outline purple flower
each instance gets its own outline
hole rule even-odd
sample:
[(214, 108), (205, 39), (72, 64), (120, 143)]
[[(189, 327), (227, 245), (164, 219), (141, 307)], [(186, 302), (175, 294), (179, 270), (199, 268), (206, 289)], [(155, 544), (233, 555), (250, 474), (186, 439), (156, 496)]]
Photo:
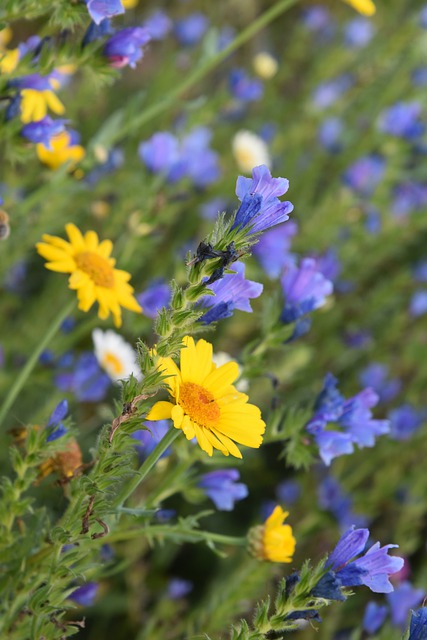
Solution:
[(282, 503), (286, 505), (291, 505), (295, 503), (299, 498), (301, 494), (301, 487), (298, 481), (294, 480), (285, 480), (278, 484), (275, 491), (278, 502)]
[(372, 39), (375, 33), (375, 28), (373, 25), (371, 20), (360, 16), (353, 19), (345, 25), (344, 34), (344, 41), (346, 46), (353, 49), (357, 49), (365, 47)]
[(427, 260), (422, 260), (415, 265), (413, 269), (413, 276), (415, 281), (420, 282), (427, 282)]
[[(319, 454), (325, 464), (329, 465), (333, 458), (353, 452), (353, 443), (357, 444), (359, 448), (372, 447), (375, 443), (375, 436), (384, 434), (389, 432), (389, 420), (373, 420), (371, 409), (378, 401), (378, 395), (370, 388), (365, 389), (354, 397), (347, 400), (340, 394), (336, 387), (337, 381), (331, 374), (327, 374), (324, 381), (324, 386), (315, 404), (313, 417), (306, 425), (307, 431), (313, 435), (319, 450)], [(327, 429), (328, 423), (336, 423), (343, 430), (337, 431)]]
[(359, 376), (360, 383), (364, 386), (373, 388), (378, 395), (380, 401), (386, 403), (391, 401), (399, 392), (401, 388), (401, 382), (397, 379), (388, 380), (388, 366), (375, 362), (369, 365), (363, 370)]
[(406, 626), (409, 613), (412, 608), (420, 604), (427, 593), (422, 589), (414, 588), (409, 581), (404, 581), (396, 587), (394, 591), (386, 596), (391, 610), (391, 618), (393, 625), (400, 627), (403, 630)]
[(318, 138), (319, 142), (325, 149), (331, 153), (336, 153), (340, 151), (342, 147), (342, 136), (344, 128), (342, 120), (336, 117), (325, 118), (320, 125), (318, 132)]
[(203, 188), (217, 180), (220, 174), (218, 154), (211, 149), (209, 145), (212, 135), (211, 131), (205, 127), (196, 127), (179, 142), (175, 136), (168, 132), (160, 132), (155, 134), (148, 140), (140, 144), (138, 152), (140, 158), (152, 173), (162, 173), (166, 175), (168, 181), (173, 183), (186, 177), (190, 178), (195, 186)]
[(240, 479), (240, 474), (238, 470), (230, 468), (230, 469), (219, 470), (207, 473), (203, 475), (198, 483), (198, 485), (213, 502), (218, 509), (224, 511), (232, 511), (234, 507), (234, 503), (247, 497), (248, 493), (248, 487), (243, 483), (236, 482)]
[(156, 10), (144, 21), (143, 25), (149, 32), (152, 40), (161, 40), (165, 38), (172, 29), (172, 21), (164, 11), (160, 10)]
[(286, 221), (294, 206), (288, 201), (281, 202), (278, 197), (286, 193), (289, 187), (289, 181), (284, 178), (273, 178), (267, 166), (261, 165), (252, 169), (252, 178), (238, 177), (236, 185), (236, 194), (241, 202), (231, 229), (251, 226), (249, 233), (254, 234)]
[(420, 26), (425, 29), (427, 29), (427, 5), (421, 9), (419, 17), (420, 21)]
[(344, 403), (343, 412), (339, 419), (339, 423), (350, 435), (353, 441), (361, 448), (375, 446), (375, 436), (389, 433), (390, 427), (388, 420), (380, 420), (372, 419), (372, 414), (371, 409), (378, 403), (379, 397), (372, 388), (366, 388), (355, 396)]
[(142, 47), (148, 43), (151, 39), (150, 31), (143, 27), (129, 27), (119, 31), (110, 38), (106, 43), (103, 50), (104, 55), (107, 57), (111, 65), (116, 68), (121, 68), (127, 65), (134, 69), (136, 64), (143, 56)]
[(323, 509), (329, 511), (334, 515), (342, 529), (347, 530), (351, 523), (355, 523), (358, 527), (366, 525), (366, 518), (353, 514), (352, 507), (352, 500), (349, 495), (344, 492), (339, 482), (331, 476), (328, 476), (321, 481), (317, 492), (319, 505)]
[(164, 280), (153, 280), (149, 285), (146, 290), (137, 296), (137, 300), (142, 307), (144, 315), (154, 319), (157, 317), (157, 313), (164, 307), (168, 307), (171, 297), (171, 291), (169, 286)]
[(168, 584), (167, 591), (167, 596), (173, 600), (177, 600), (184, 597), (190, 593), (193, 589), (193, 584), (191, 581), (180, 578), (171, 578)]
[(329, 556), (327, 566), (334, 570), (343, 587), (358, 586), (362, 584), (367, 585), (374, 593), (388, 593), (394, 590), (388, 578), (402, 568), (404, 562), (402, 558), (388, 555), (388, 549), (399, 546), (391, 544), (381, 547), (379, 542), (375, 543), (366, 553), (357, 558), (364, 550), (369, 536), (369, 530), (351, 527), (341, 538), (333, 552)]
[(361, 196), (370, 196), (374, 191), (377, 186), (382, 179), (385, 171), (385, 162), (383, 158), (377, 155), (368, 155), (360, 158), (351, 165), (343, 174), (343, 183)]
[(205, 325), (223, 318), (230, 317), (235, 309), (245, 311), (250, 313), (252, 310), (249, 300), (260, 296), (263, 290), (263, 285), (254, 281), (245, 279), (245, 264), (236, 261), (231, 268), (237, 273), (227, 274), (209, 286), (210, 290), (214, 292), (214, 296), (210, 295), (206, 295), (201, 298), (198, 303), (201, 308), (209, 308), (200, 320)]
[(323, 254), (314, 257), (316, 264), (317, 269), (321, 272), (326, 279), (332, 281), (330, 282), (335, 282), (338, 278), (342, 270), (342, 265), (334, 248), (330, 248)]
[(421, 426), (426, 416), (421, 412), (416, 410), (409, 404), (405, 404), (389, 412), (390, 428), (390, 438), (401, 441), (409, 439)]
[(102, 39), (106, 36), (114, 34), (114, 30), (111, 24), (110, 20), (106, 19), (98, 24), (91, 22), (83, 37), (82, 44), (83, 48), (92, 42)]
[(408, 140), (413, 140), (419, 137), (424, 131), (425, 127), (419, 120), (423, 106), (418, 102), (414, 101), (412, 102), (399, 102), (381, 112), (378, 125), (379, 130), (385, 133), (395, 136), (404, 138)]
[(412, 82), (415, 87), (425, 87), (427, 84), (427, 67), (419, 67), (415, 69), (414, 69), (411, 75)]
[(51, 148), (51, 138), (65, 130), (65, 120), (62, 119), (58, 120), (53, 120), (50, 116), (45, 116), (42, 120), (36, 121), (25, 125), (21, 130), (21, 134), (33, 143), (37, 144), (41, 143), (50, 150)]
[(316, 6), (309, 7), (305, 9), (302, 14), (302, 21), (305, 27), (311, 32), (320, 32), (325, 30), (330, 27), (331, 23), (331, 15), (329, 11), (324, 7), (320, 5), (314, 5)]
[(417, 611), (413, 611), (410, 624), (410, 634), (408, 640), (426, 640), (427, 636), (427, 607), (423, 607)]
[(383, 624), (386, 618), (387, 614), (387, 605), (379, 605), (373, 601), (370, 601), (366, 607), (363, 619), (363, 630), (372, 635), (376, 633), (380, 628)]
[(251, 78), (244, 69), (236, 68), (231, 71), (229, 78), (229, 85), (230, 91), (235, 98), (243, 102), (248, 102), (260, 100), (262, 98), (264, 89), (263, 84), (259, 79)]
[(303, 258), (300, 267), (293, 265), (289, 265), (286, 269), (285, 273), (281, 280), (282, 289), (285, 299), (285, 304), (281, 318), (285, 324), (293, 322), (302, 316), (324, 305), (326, 301), (326, 297), (333, 293), (333, 284), (323, 276), (316, 264), (316, 260), (312, 258)]
[(427, 290), (417, 290), (413, 295), (411, 299), (410, 305), (409, 312), (412, 317), (418, 317), (427, 313)]
[(398, 218), (403, 218), (415, 211), (422, 209), (427, 205), (427, 186), (423, 184), (411, 181), (397, 185), (393, 191), (393, 200), (391, 208), (392, 215)]
[(87, 607), (93, 604), (99, 589), (99, 584), (95, 582), (88, 582), (71, 593), (68, 597), (79, 605)]
[(294, 221), (289, 221), (285, 224), (282, 224), (272, 229), (265, 231), (260, 237), (258, 242), (253, 247), (252, 251), (259, 261), (262, 267), (268, 276), (273, 279), (278, 278), (286, 267), (295, 263), (295, 256), (290, 253), (291, 241), (293, 236), (297, 235), (298, 227)]
[(9, 86), (16, 88), (20, 90), (25, 89), (32, 89), (38, 91), (52, 90), (52, 86), (50, 80), (50, 76), (42, 76), (38, 74), (32, 74), (13, 79), (9, 82)]
[(84, 402), (98, 402), (104, 398), (111, 383), (109, 376), (102, 371), (94, 354), (90, 352), (86, 352), (81, 354), (74, 366), (73, 370), (58, 373), (55, 378), (55, 384), (61, 391), (73, 393), (77, 400)]
[(333, 105), (344, 93), (350, 89), (354, 82), (353, 77), (349, 74), (344, 74), (334, 79), (319, 84), (312, 95), (312, 101), (315, 108), (319, 110), (325, 109)]
[(208, 19), (202, 12), (195, 12), (176, 22), (174, 31), (177, 39), (183, 45), (191, 47), (198, 43), (205, 33), (208, 27)]
[(67, 431), (67, 429), (61, 421), (65, 418), (68, 412), (68, 403), (66, 399), (64, 399), (57, 405), (51, 414), (48, 420), (47, 427), (49, 434), (46, 440), (47, 442), (51, 442), (63, 436)]
[(125, 11), (120, 0), (86, 0), (87, 8), (91, 18), (96, 24), (100, 24), (104, 19), (125, 13)]
[[(160, 420), (155, 422), (147, 420), (143, 422), (147, 429), (141, 429), (134, 432), (131, 436), (139, 442), (135, 446), (141, 458), (146, 458), (163, 438), (171, 426), (167, 420)], [(162, 457), (170, 455), (170, 447), (162, 455)]]
[(154, 173), (168, 173), (173, 165), (178, 162), (179, 156), (179, 143), (176, 137), (168, 131), (156, 133), (148, 140), (139, 145), (138, 153), (140, 158), (144, 163), (148, 169)]

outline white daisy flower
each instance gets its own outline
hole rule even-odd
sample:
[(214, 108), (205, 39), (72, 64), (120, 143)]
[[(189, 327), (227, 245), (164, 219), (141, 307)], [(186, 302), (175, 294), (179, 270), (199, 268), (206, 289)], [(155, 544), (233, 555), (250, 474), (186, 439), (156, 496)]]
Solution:
[(271, 160), (267, 145), (262, 138), (252, 132), (245, 130), (241, 130), (235, 134), (232, 143), (232, 149), (235, 159), (240, 170), (245, 173), (251, 173), (253, 168), (260, 165), (265, 165), (270, 168), (271, 166)]
[(101, 367), (103, 368), (113, 381), (117, 381), (128, 378), (132, 374), (139, 379), (141, 378), (141, 373), (138, 365), (136, 352), (131, 345), (126, 342), (123, 337), (112, 330), (103, 331), (100, 329), (95, 329), (92, 334), (95, 355)]

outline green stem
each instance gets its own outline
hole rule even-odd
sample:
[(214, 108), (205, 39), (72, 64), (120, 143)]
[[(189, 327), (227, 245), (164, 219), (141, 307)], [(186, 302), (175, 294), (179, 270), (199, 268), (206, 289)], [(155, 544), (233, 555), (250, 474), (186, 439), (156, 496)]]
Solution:
[(245, 547), (247, 544), (247, 537), (237, 537), (224, 535), (207, 531), (189, 529), (180, 526), (160, 525), (156, 525), (147, 527), (114, 532), (107, 537), (108, 543), (125, 541), (137, 538), (156, 536), (161, 536), (165, 538), (174, 538), (178, 540), (182, 539), (192, 542), (210, 542), (228, 545)]
[(171, 445), (181, 432), (181, 431), (172, 427), (142, 464), (136, 476), (134, 477), (126, 484), (117, 498), (115, 505), (117, 507), (122, 507), (125, 502), (128, 498), (133, 493), (155, 465), (167, 448)]
[[(253, 22), (236, 37), (227, 47), (220, 51), (203, 63), (197, 68), (177, 87), (173, 90), (162, 100), (143, 111), (138, 117), (129, 120), (116, 128), (114, 132), (109, 138), (108, 143), (111, 145), (124, 136), (138, 129), (159, 115), (165, 112), (171, 107), (176, 106), (177, 103), (185, 94), (191, 88), (220, 64), (224, 60), (280, 15), (298, 2), (298, 0), (280, 0)], [(91, 142), (94, 146), (97, 142), (97, 138), (102, 137), (102, 133)], [(114, 113), (112, 117), (116, 117)]]
[(11, 407), (16, 399), (38, 361), (40, 355), (50, 342), (60, 327), (63, 322), (70, 314), (75, 307), (75, 298), (69, 304), (65, 306), (46, 331), (42, 339), (37, 346), (14, 382), (0, 409), (0, 426), (3, 421), (8, 411)]

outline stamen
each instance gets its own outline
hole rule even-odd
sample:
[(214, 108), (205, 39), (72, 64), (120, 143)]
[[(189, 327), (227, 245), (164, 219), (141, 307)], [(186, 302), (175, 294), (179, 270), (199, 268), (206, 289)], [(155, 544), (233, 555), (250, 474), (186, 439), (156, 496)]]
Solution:
[(113, 269), (105, 258), (93, 252), (86, 251), (80, 253), (75, 256), (75, 260), (78, 267), (90, 277), (97, 286), (108, 288), (114, 288), (114, 276)]

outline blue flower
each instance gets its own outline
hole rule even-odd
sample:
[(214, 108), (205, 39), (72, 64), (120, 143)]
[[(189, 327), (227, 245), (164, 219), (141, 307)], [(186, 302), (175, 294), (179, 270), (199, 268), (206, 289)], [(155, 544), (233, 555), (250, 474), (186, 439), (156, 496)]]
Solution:
[(342, 148), (342, 136), (344, 129), (343, 121), (337, 117), (328, 117), (320, 124), (318, 132), (318, 138), (319, 142), (325, 149), (331, 153), (338, 153)]
[(153, 40), (161, 40), (166, 37), (172, 28), (172, 21), (164, 11), (160, 10), (156, 10), (144, 21), (143, 26), (149, 31), (150, 35)]
[(419, 211), (425, 207), (427, 203), (427, 186), (423, 184), (412, 181), (399, 184), (393, 189), (393, 200), (391, 208), (392, 215), (398, 218), (403, 218), (415, 211)]
[(88, 11), (91, 18), (96, 24), (100, 24), (104, 19), (125, 13), (125, 11), (120, 0), (85, 0), (86, 2)]
[(68, 412), (68, 402), (64, 399), (57, 405), (51, 414), (48, 420), (47, 427), (49, 434), (46, 440), (47, 442), (51, 442), (63, 436), (67, 432), (67, 428), (65, 426), (62, 421), (66, 416)]
[(343, 174), (343, 183), (362, 196), (370, 196), (374, 191), (377, 186), (382, 179), (384, 174), (386, 165), (384, 160), (381, 156), (373, 154), (374, 155), (363, 156), (353, 163)]
[(68, 597), (79, 605), (87, 607), (93, 604), (99, 589), (99, 584), (95, 582), (88, 582), (71, 593)]
[(25, 125), (21, 130), (21, 134), (33, 143), (41, 143), (50, 150), (51, 148), (51, 138), (56, 135), (64, 131), (66, 121), (62, 119), (58, 120), (54, 120), (48, 116), (45, 116), (42, 120), (36, 121)]
[(381, 112), (378, 125), (379, 130), (383, 132), (397, 137), (401, 137), (411, 141), (422, 135), (425, 129), (424, 125), (419, 120), (422, 110), (422, 105), (418, 102), (415, 101), (411, 102), (399, 102)]
[(330, 12), (324, 6), (316, 5), (311, 7), (305, 8), (302, 13), (302, 21), (304, 25), (309, 31), (314, 33), (323, 31), (329, 29), (332, 23)]
[(421, 426), (426, 417), (422, 412), (418, 411), (408, 403), (407, 403), (389, 412), (390, 428), (390, 437), (396, 440), (402, 441), (410, 438)]
[(341, 587), (342, 585), (339, 579), (333, 571), (328, 571), (319, 581), (310, 593), (313, 597), (323, 598), (328, 600), (345, 601), (346, 597), (342, 594)]
[(155, 173), (163, 173), (169, 182), (176, 182), (186, 177), (190, 178), (196, 187), (203, 188), (216, 181), (220, 175), (219, 160), (218, 154), (209, 147), (212, 136), (211, 131), (205, 127), (196, 127), (180, 141), (172, 134), (168, 132), (160, 132), (155, 134), (148, 140), (140, 144), (138, 151), (139, 156), (149, 170)]
[(144, 315), (150, 318), (156, 318), (159, 311), (164, 307), (168, 307), (171, 297), (171, 291), (169, 286), (164, 280), (152, 280), (146, 290), (137, 296), (137, 299), (143, 310)]
[(221, 279), (209, 285), (209, 289), (214, 292), (215, 296), (209, 295), (203, 296), (198, 302), (199, 307), (208, 309), (204, 315), (200, 318), (200, 322), (207, 324), (231, 316), (235, 309), (251, 313), (252, 309), (249, 300), (260, 296), (263, 290), (263, 285), (254, 281), (245, 279), (245, 265), (240, 262), (234, 262), (231, 268), (237, 273), (225, 274)]
[(390, 544), (380, 548), (380, 542), (375, 543), (367, 552), (359, 556), (364, 551), (369, 535), (369, 529), (356, 529), (352, 527), (344, 533), (334, 550), (330, 555), (326, 565), (335, 571), (341, 582), (342, 586), (347, 587), (358, 586), (363, 584), (369, 587), (374, 593), (388, 593), (394, 590), (388, 577), (401, 569), (404, 563), (402, 558), (388, 555), (388, 549), (399, 546)]
[(352, 523), (359, 527), (366, 525), (366, 518), (354, 514), (352, 510), (352, 500), (350, 496), (344, 492), (339, 482), (331, 476), (328, 476), (321, 481), (317, 492), (319, 505), (320, 507), (333, 513), (339, 524), (341, 529), (346, 530)]
[(229, 85), (230, 91), (235, 98), (243, 102), (250, 102), (259, 100), (262, 98), (264, 89), (263, 84), (259, 79), (251, 78), (244, 69), (236, 68), (231, 71), (229, 78)]
[(408, 640), (427, 640), (427, 607), (423, 607), (416, 611), (413, 611), (410, 624), (410, 634)]
[[(146, 420), (143, 424), (148, 428), (137, 430), (131, 436), (139, 443), (134, 445), (141, 458), (145, 458), (151, 453), (167, 432), (170, 427), (168, 420), (160, 420), (155, 422)], [(168, 448), (162, 455), (161, 458), (170, 455), (170, 448)]]
[(294, 480), (285, 480), (278, 484), (275, 491), (278, 503), (279, 501), (287, 506), (294, 504), (299, 498), (301, 494), (301, 487), (298, 481)]
[(378, 395), (380, 401), (386, 403), (391, 401), (399, 392), (401, 388), (401, 382), (397, 379), (388, 380), (388, 375), (389, 371), (387, 366), (380, 363), (374, 362), (369, 365), (360, 373), (359, 378), (362, 385), (373, 388)]
[(379, 605), (373, 601), (370, 601), (366, 607), (363, 619), (363, 630), (372, 635), (376, 633), (380, 628), (383, 624), (386, 618), (387, 614), (387, 605)]
[(108, 35), (111, 35), (115, 32), (111, 24), (110, 20), (106, 19), (98, 24), (91, 22), (83, 37), (82, 44), (83, 48), (92, 42), (103, 38)]
[(312, 95), (313, 106), (318, 110), (325, 109), (333, 105), (344, 93), (350, 89), (354, 82), (353, 77), (349, 74), (343, 74), (331, 80), (319, 84)]
[(293, 221), (289, 221), (285, 224), (282, 224), (272, 229), (265, 231), (260, 237), (258, 242), (253, 246), (252, 251), (269, 277), (273, 279), (278, 278), (285, 268), (290, 265), (295, 263), (296, 258), (290, 251), (292, 237), (296, 235), (298, 230), (297, 224)]
[(142, 47), (148, 43), (151, 39), (150, 31), (143, 27), (129, 27), (119, 31), (110, 38), (106, 43), (103, 50), (104, 55), (107, 57), (111, 65), (116, 68), (121, 68), (127, 65), (134, 69), (136, 64), (143, 56)]
[[(77, 400), (85, 402), (98, 402), (104, 398), (111, 383), (109, 376), (102, 371), (94, 354), (90, 352), (86, 352), (81, 354), (74, 366), (74, 370), (62, 372), (58, 373), (55, 378), (55, 385), (62, 391), (70, 392), (74, 394)], [(73, 366), (73, 360), (70, 364)]]
[(396, 587), (392, 593), (387, 594), (387, 598), (391, 611), (391, 618), (393, 625), (397, 626), (403, 629), (406, 627), (408, 617), (410, 610), (421, 603), (427, 593), (422, 589), (414, 588), (409, 581), (404, 581)]
[(180, 578), (171, 578), (168, 584), (167, 591), (167, 595), (170, 599), (175, 600), (183, 598), (190, 593), (193, 589), (193, 584), (191, 581)]
[[(337, 381), (331, 374), (327, 374), (324, 381), (324, 386), (316, 401), (314, 409), (314, 416), (306, 425), (307, 431), (313, 435), (319, 450), (319, 454), (325, 464), (329, 465), (333, 458), (353, 452), (353, 444), (357, 444), (361, 448), (374, 446), (376, 436), (388, 433), (390, 428), (388, 420), (378, 420), (372, 419), (371, 408), (377, 404), (379, 398), (373, 389), (367, 388), (355, 396), (347, 400), (340, 394), (336, 387)], [(328, 423), (335, 423), (343, 429), (339, 431), (330, 430)]]
[(234, 507), (234, 503), (247, 497), (248, 493), (248, 487), (243, 483), (236, 482), (240, 479), (240, 474), (237, 469), (229, 468), (231, 469), (218, 470), (204, 474), (197, 484), (214, 503), (217, 509), (225, 511), (232, 511)]
[(413, 276), (415, 281), (420, 282), (427, 282), (427, 260), (422, 260), (415, 265), (413, 269)]
[(371, 20), (360, 16), (351, 20), (345, 25), (344, 34), (344, 41), (346, 46), (353, 49), (357, 49), (365, 47), (372, 39), (375, 33), (375, 28)]
[(174, 29), (175, 35), (180, 43), (186, 46), (192, 47), (198, 43), (205, 33), (208, 27), (208, 19), (202, 12), (195, 12), (182, 19), (177, 21)]
[(250, 234), (258, 233), (288, 220), (289, 214), (293, 209), (292, 203), (288, 201), (281, 202), (278, 197), (286, 193), (289, 187), (289, 181), (284, 178), (273, 178), (267, 166), (261, 165), (252, 169), (252, 178), (238, 177), (236, 185), (236, 194), (241, 202), (231, 229), (251, 226)]
[(409, 312), (412, 317), (418, 317), (427, 313), (427, 290), (417, 290), (413, 295), (410, 302)]
[(293, 322), (302, 316), (324, 305), (326, 301), (326, 297), (333, 293), (333, 284), (325, 278), (316, 265), (316, 260), (312, 258), (303, 258), (300, 267), (293, 265), (289, 265), (286, 269), (285, 273), (281, 280), (282, 288), (285, 300), (285, 304), (281, 318), (283, 322), (287, 324)]

